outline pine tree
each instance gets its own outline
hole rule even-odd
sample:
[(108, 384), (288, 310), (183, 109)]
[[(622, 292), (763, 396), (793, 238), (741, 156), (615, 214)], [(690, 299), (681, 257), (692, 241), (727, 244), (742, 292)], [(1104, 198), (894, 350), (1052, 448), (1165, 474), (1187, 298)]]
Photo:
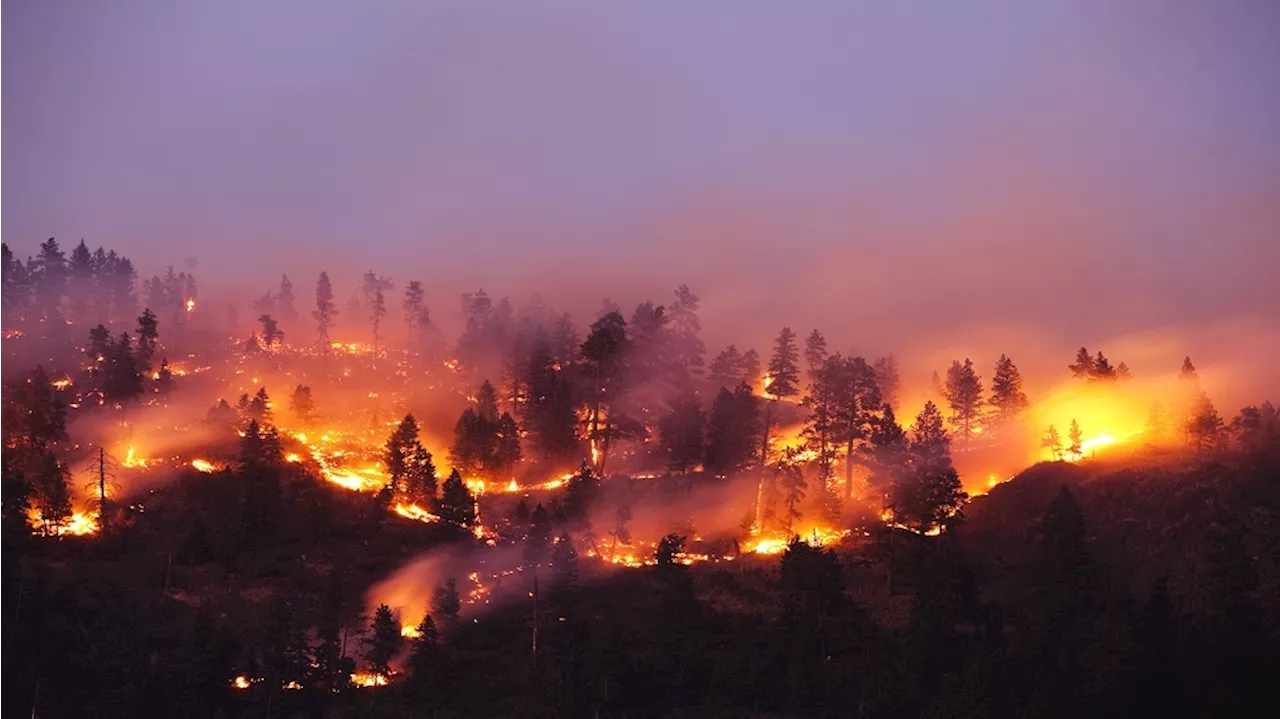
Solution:
[(415, 459), (416, 451), (421, 448), (418, 425), (412, 414), (406, 414), (385, 444), (384, 459), (390, 480), (397, 495), (403, 497), (409, 493), (409, 475)]
[(670, 320), (672, 358), (679, 374), (675, 379), (677, 384), (686, 379), (701, 376), (705, 362), (705, 345), (699, 336), (701, 325), (697, 314), (700, 304), (699, 297), (691, 291), (687, 285), (680, 285), (674, 292), (674, 300), (666, 313)]
[(722, 388), (729, 388), (736, 387), (740, 380), (741, 356), (735, 345), (729, 345), (714, 358), (708, 367), (708, 377), (709, 385), (716, 391)]
[(717, 475), (729, 475), (745, 469), (753, 462), (759, 423), (758, 416), (757, 400), (747, 385), (741, 384), (732, 392), (722, 388), (713, 402), (707, 425), (705, 450), (703, 461), (705, 471)]
[(1126, 381), (1132, 379), (1132, 373), (1126, 362), (1121, 362), (1115, 369), (1115, 376), (1118, 381)]
[(1041, 447), (1049, 450), (1050, 454), (1054, 460), (1062, 460), (1064, 448), (1058, 431), (1055, 426), (1051, 424), (1048, 429), (1041, 443)]
[(768, 465), (769, 457), (770, 437), (774, 420), (775, 406), (777, 400), (794, 396), (799, 393), (799, 382), (798, 351), (795, 341), (795, 333), (788, 327), (784, 327), (775, 340), (766, 376), (765, 386), (762, 392), (769, 401), (764, 408), (764, 413), (759, 463), (763, 466)]
[(263, 314), (257, 319), (262, 327), (261, 337), (263, 346), (268, 349), (273, 349), (278, 345), (283, 343), (284, 333), (279, 328), (278, 323), (270, 314)]
[(457, 590), (455, 577), (449, 576), (444, 583), (436, 586), (433, 593), (431, 611), (433, 615), (439, 617), (446, 627), (451, 627), (456, 625), (461, 607), (460, 597)]
[(490, 471), (496, 476), (505, 476), (511, 473), (514, 467), (522, 458), (519, 429), (513, 417), (508, 413), (504, 412), (499, 418), (496, 424), (492, 465)]
[(406, 285), (404, 298), (402, 306), (408, 331), (409, 343), (411, 347), (415, 346), (414, 341), (414, 331), (421, 327), (423, 317), (426, 310), (424, 303), (424, 290), (421, 281), (413, 280)]
[(897, 358), (891, 353), (875, 360), (874, 366), (877, 384), (879, 388), (882, 401), (887, 405), (896, 406), (898, 402), (898, 397), (901, 387), (901, 382)]
[(5, 448), (16, 448), (32, 452), (42, 452), (52, 444), (70, 439), (67, 432), (67, 407), (60, 400), (43, 366), (37, 365), (25, 376), (18, 376), (5, 383), (2, 408), (3, 418), (0, 424), (4, 439), (3, 444)]
[(68, 281), (67, 292), (69, 300), (70, 317), (78, 322), (83, 323), (89, 320), (91, 302), (94, 294), (94, 269), (92, 255), (83, 239), (72, 251), (67, 267), (68, 271)]
[(701, 461), (704, 449), (704, 432), (705, 416), (696, 392), (691, 388), (686, 388), (672, 400), (669, 411), (661, 420), (659, 424), (661, 452), (667, 457), (667, 467), (679, 473), (687, 473)]
[(600, 442), (603, 448), (598, 453), (597, 470), (603, 472), (607, 460), (610, 441), (614, 434), (615, 414), (614, 409), (621, 394), (626, 368), (625, 360), (630, 344), (625, 321), (618, 312), (609, 312), (592, 325), (591, 332), (583, 344), (581, 352), (587, 374), (593, 385), (589, 406), (590, 410), (587, 421), (588, 437), (592, 442), (593, 450)]
[(290, 400), (290, 408), (295, 417), (304, 427), (309, 426), (314, 419), (314, 402), (311, 387), (299, 384), (295, 388)]
[(1067, 367), (1072, 371), (1073, 378), (1085, 380), (1090, 379), (1094, 373), (1094, 361), (1087, 348), (1081, 347), (1077, 353), (1075, 362)]
[(740, 356), (739, 369), (740, 381), (752, 386), (761, 377), (761, 362), (759, 354), (755, 349), (749, 349)]
[(51, 451), (45, 450), (41, 452), (36, 474), (34, 479), (32, 503), (39, 513), (42, 532), (47, 535), (56, 533), (67, 524), (73, 513), (67, 469), (55, 456)]
[(971, 442), (979, 427), (983, 390), (980, 377), (975, 371), (972, 361), (966, 357), (963, 365), (957, 361), (953, 362), (947, 373), (945, 392), (945, 396), (951, 411), (951, 422), (961, 438), (967, 443)]
[(148, 307), (138, 319), (138, 336), (136, 352), (136, 362), (140, 372), (145, 373), (149, 371), (158, 345), (158, 322), (156, 316)]
[(572, 458), (577, 452), (579, 445), (576, 430), (578, 419), (575, 411), (571, 388), (567, 379), (562, 376), (568, 372), (554, 357), (550, 345), (540, 337), (533, 342), (525, 382), (529, 398), (525, 410), (524, 422), (531, 441), (544, 458), (554, 461)]
[(1010, 358), (1002, 354), (996, 364), (991, 384), (991, 395), (989, 401), (994, 413), (993, 422), (997, 427), (1007, 426), (1017, 420), (1028, 405), (1028, 399), (1022, 388), (1023, 381), (1019, 370)]
[(410, 640), (412, 648), (408, 662), (411, 674), (410, 680), (412, 688), (416, 689), (419, 695), (434, 700), (438, 700), (439, 691), (443, 684), (441, 674), (444, 667), (444, 656), (440, 642), (440, 633), (432, 616), (429, 612), (418, 625)]
[(402, 642), (401, 630), (389, 606), (382, 603), (375, 611), (370, 630), (370, 635), (366, 642), (366, 658), (371, 672), (377, 675), (386, 676), (390, 674), (390, 661), (399, 652)]
[(110, 353), (104, 372), (103, 393), (108, 400), (123, 403), (142, 394), (143, 388), (143, 378), (137, 363), (130, 337), (127, 333), (122, 333)]
[(1081, 430), (1077, 421), (1073, 417), (1069, 427), (1068, 437), (1070, 443), (1067, 450), (1067, 454), (1078, 459), (1083, 457), (1083, 450), (1082, 445), (1083, 439)]
[(524, 563), (526, 567), (534, 567), (541, 564), (547, 560), (551, 547), (551, 523), (546, 510), (540, 502), (531, 515), (531, 520), (523, 551)]
[(1117, 378), (1117, 373), (1110, 363), (1100, 350), (1096, 355), (1092, 372), (1090, 378), (1096, 381), (1115, 381)]
[(1183, 380), (1190, 383), (1198, 383), (1199, 378), (1196, 368), (1188, 356), (1184, 358), (1184, 361), (1181, 367), (1179, 375), (1179, 379)]
[(941, 413), (931, 401), (926, 403), (914, 421), (910, 446), (912, 465), (925, 465), (932, 471), (952, 466), (950, 454), (950, 438), (945, 430)]
[(439, 512), (441, 519), (469, 529), (475, 523), (475, 499), (467, 487), (458, 470), (454, 469), (443, 484)]
[(802, 468), (798, 460), (797, 453), (793, 450), (788, 450), (776, 466), (778, 475), (778, 482), (783, 493), (783, 503), (785, 510), (783, 523), (786, 534), (792, 534), (797, 528), (802, 515), (801, 508), (805, 500), (807, 485)]
[(768, 370), (769, 383), (766, 392), (774, 398), (783, 399), (796, 396), (800, 392), (799, 381), (799, 353), (796, 343), (796, 334), (788, 327), (783, 327), (776, 339)]
[(291, 323), (297, 320), (298, 314), (295, 304), (295, 298), (293, 290), (293, 284), (286, 275), (282, 275), (278, 294), (275, 301), (274, 312), (282, 319), (286, 322)]
[(816, 381), (816, 376), (823, 367), (828, 355), (828, 348), (826, 338), (815, 328), (805, 340), (805, 357), (811, 382)]
[(1201, 456), (1204, 451), (1216, 449), (1222, 437), (1223, 421), (1206, 393), (1201, 392), (1192, 407), (1189, 417), (1186, 422), (1184, 428), (1189, 444), (1195, 449), (1197, 457)]
[(870, 437), (872, 468), (872, 484), (883, 494), (887, 494), (895, 478), (904, 468), (908, 460), (908, 436), (897, 421), (892, 406), (886, 403), (883, 407), (881, 415), (876, 421)]
[(41, 244), (39, 254), (29, 265), (34, 265), (36, 307), (38, 316), (48, 320), (62, 319), (61, 303), (66, 293), (67, 269), (65, 256), (54, 238), (50, 238)]
[(321, 272), (317, 281), (316, 292), (316, 309), (311, 313), (317, 324), (317, 338), (320, 344), (322, 352), (327, 354), (330, 349), (329, 329), (333, 326), (335, 319), (338, 313), (330, 280), (326, 272)]

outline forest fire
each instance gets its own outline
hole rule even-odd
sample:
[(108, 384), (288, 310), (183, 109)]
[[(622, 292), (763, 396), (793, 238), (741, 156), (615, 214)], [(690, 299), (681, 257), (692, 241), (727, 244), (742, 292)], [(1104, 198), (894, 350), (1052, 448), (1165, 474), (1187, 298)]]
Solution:
[(200, 472), (205, 473), (212, 473), (218, 471), (218, 468), (212, 463), (203, 459), (195, 459), (191, 461), (191, 467)]

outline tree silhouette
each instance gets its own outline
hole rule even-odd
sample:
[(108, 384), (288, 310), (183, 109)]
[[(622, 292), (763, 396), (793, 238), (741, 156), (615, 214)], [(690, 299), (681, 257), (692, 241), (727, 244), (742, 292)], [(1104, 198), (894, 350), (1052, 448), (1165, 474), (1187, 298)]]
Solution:
[(901, 387), (901, 382), (897, 357), (891, 353), (875, 360), (874, 366), (877, 385), (878, 385), (882, 401), (887, 405), (896, 406), (898, 402), (898, 397)]
[(804, 353), (809, 377), (811, 382), (816, 382), (818, 374), (823, 367), (828, 355), (828, 347), (826, 339), (819, 330), (814, 329), (806, 339)]
[(136, 352), (136, 363), (140, 372), (147, 373), (150, 369), (158, 344), (158, 321), (156, 316), (148, 307), (138, 318), (138, 336)]
[(950, 419), (953, 426), (966, 443), (971, 442), (979, 427), (983, 390), (981, 380), (970, 359), (966, 358), (963, 364), (955, 360), (947, 371), (945, 390), (945, 396), (951, 411)]
[(1069, 445), (1067, 449), (1067, 454), (1079, 458), (1083, 458), (1083, 452), (1082, 443), (1083, 439), (1081, 430), (1077, 421), (1073, 418), (1070, 423), (1068, 435), (1069, 441)]
[(1041, 442), (1041, 447), (1049, 450), (1054, 460), (1063, 460), (1064, 449), (1059, 432), (1055, 426), (1051, 424)]
[(799, 393), (799, 371), (798, 360), (799, 356), (794, 332), (788, 327), (784, 327), (775, 340), (767, 372), (764, 392), (769, 402), (765, 407), (761, 446), (760, 465), (768, 465), (770, 436), (774, 419), (776, 402), (780, 399), (792, 397)]
[(322, 351), (327, 354), (330, 349), (330, 342), (329, 331), (333, 324), (338, 313), (330, 280), (326, 272), (321, 272), (318, 278), (316, 288), (316, 308), (311, 314), (317, 324), (317, 338)]
[(1087, 380), (1093, 377), (1094, 373), (1094, 361), (1092, 356), (1085, 347), (1081, 347), (1077, 353), (1075, 362), (1067, 367), (1072, 371), (1073, 378)]
[(400, 628), (389, 606), (382, 603), (376, 610), (370, 628), (370, 635), (366, 641), (366, 652), (365, 657), (371, 672), (377, 675), (386, 676), (390, 674), (390, 661), (400, 649), (402, 638)]
[(443, 484), (439, 512), (441, 519), (469, 529), (475, 522), (475, 499), (467, 487), (458, 470), (454, 469)]
[(688, 472), (701, 461), (704, 448), (704, 432), (705, 416), (696, 392), (691, 387), (680, 392), (672, 401), (668, 412), (659, 422), (661, 450), (666, 457), (668, 468), (681, 473)]
[(270, 314), (263, 314), (257, 319), (262, 327), (261, 337), (263, 346), (269, 349), (273, 349), (279, 344), (283, 343), (284, 333), (279, 328), (278, 323)]
[(998, 427), (1007, 426), (1018, 419), (1028, 405), (1028, 399), (1022, 388), (1022, 381), (1021, 373), (1010, 358), (1002, 354), (996, 364), (991, 383), (991, 395), (989, 401), (994, 413), (993, 422)]

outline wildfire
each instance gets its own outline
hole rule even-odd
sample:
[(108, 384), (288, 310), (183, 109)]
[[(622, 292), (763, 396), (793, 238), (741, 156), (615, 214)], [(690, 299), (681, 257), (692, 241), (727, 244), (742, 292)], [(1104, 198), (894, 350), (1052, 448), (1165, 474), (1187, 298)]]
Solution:
[(439, 521), (439, 517), (433, 514), (416, 504), (407, 504), (399, 503), (394, 506), (394, 511), (401, 516), (412, 520), (430, 523)]
[(301, 457), (296, 453), (289, 453), (285, 458), (286, 462), (294, 463), (298, 463), (302, 461)]
[(62, 390), (67, 388), (72, 385), (72, 380), (68, 378), (61, 378), (50, 383), (55, 389)]
[(97, 515), (83, 512), (73, 512), (66, 522), (60, 525), (46, 524), (40, 511), (32, 508), (28, 513), (29, 524), (39, 527), (47, 534), (55, 536), (84, 536), (96, 533), (99, 529)]
[(386, 686), (388, 683), (388, 676), (384, 674), (379, 674), (368, 672), (358, 672), (351, 675), (351, 680), (354, 685), (361, 687), (373, 687)]
[(204, 473), (212, 473), (217, 471), (217, 467), (207, 460), (201, 459), (194, 459), (191, 463), (192, 468)]
[(1081, 441), (1081, 449), (1079, 453), (1067, 453), (1064, 458), (1068, 461), (1078, 461), (1094, 453), (1100, 449), (1115, 444), (1118, 439), (1108, 434), (1102, 433), (1098, 435)]
[(185, 308), (187, 313), (191, 313), (194, 309), (196, 304), (195, 300), (192, 298), (186, 299)]
[(130, 444), (127, 449), (126, 456), (122, 463), (123, 466), (129, 468), (145, 468), (147, 465), (147, 460), (138, 458), (136, 455), (136, 451), (134, 446)]
[(401, 636), (410, 639), (419, 639), (422, 635), (415, 625), (404, 625), (401, 629)]

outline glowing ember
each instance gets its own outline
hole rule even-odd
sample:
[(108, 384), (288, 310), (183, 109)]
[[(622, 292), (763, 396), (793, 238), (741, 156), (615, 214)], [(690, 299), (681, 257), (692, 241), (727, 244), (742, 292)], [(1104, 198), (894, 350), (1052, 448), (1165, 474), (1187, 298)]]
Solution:
[(203, 459), (194, 459), (191, 463), (192, 468), (204, 473), (212, 473), (217, 471), (217, 467), (208, 461)]
[(64, 378), (51, 382), (51, 385), (55, 388), (59, 390), (63, 390), (72, 385), (72, 380), (68, 378)]
[(301, 457), (295, 453), (289, 453), (285, 458), (286, 462), (297, 463), (302, 461)]
[(236, 689), (241, 690), (246, 690), (250, 688), (252, 683), (260, 681), (262, 679), (251, 679), (243, 675), (239, 675), (234, 678), (231, 685)]

